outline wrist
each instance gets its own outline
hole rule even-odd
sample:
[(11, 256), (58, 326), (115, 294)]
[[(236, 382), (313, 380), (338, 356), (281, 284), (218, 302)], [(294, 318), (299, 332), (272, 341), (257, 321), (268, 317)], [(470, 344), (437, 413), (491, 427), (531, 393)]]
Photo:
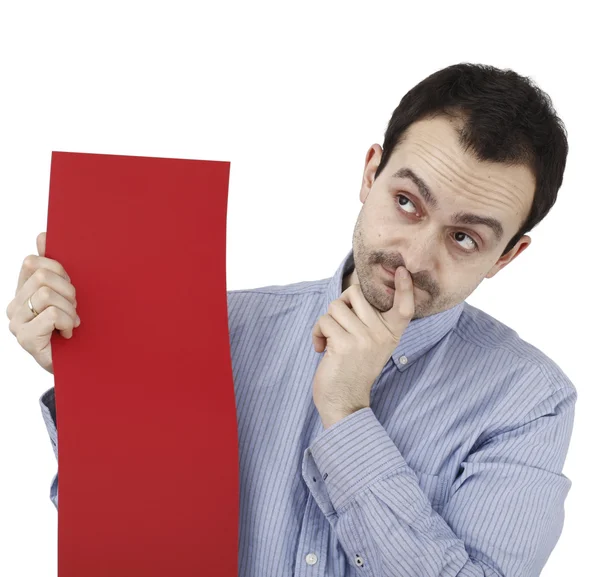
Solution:
[(319, 412), (323, 426), (326, 429), (330, 427), (336, 423), (347, 417), (361, 409), (368, 407), (368, 404), (363, 406), (357, 407), (351, 409), (331, 408), (324, 410), (320, 410)]

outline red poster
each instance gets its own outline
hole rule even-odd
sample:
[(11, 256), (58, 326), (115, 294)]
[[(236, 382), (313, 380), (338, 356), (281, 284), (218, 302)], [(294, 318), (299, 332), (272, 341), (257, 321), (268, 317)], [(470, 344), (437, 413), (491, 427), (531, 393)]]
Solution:
[(229, 344), (226, 281), (226, 226), (229, 162), (56, 152), (52, 153), (46, 255), (62, 263), (76, 289), (77, 309), (82, 321), (71, 339), (52, 336), (59, 456), (58, 577), (181, 577), (205, 575), (233, 577), (237, 574), (238, 528), (238, 445), (236, 412)]

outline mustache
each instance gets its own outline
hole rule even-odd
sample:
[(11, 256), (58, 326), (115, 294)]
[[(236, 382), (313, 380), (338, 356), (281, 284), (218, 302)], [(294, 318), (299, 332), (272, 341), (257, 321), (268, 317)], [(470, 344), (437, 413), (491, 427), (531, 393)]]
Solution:
[[(409, 271), (414, 286), (429, 293), (434, 297), (438, 296), (439, 292), (439, 286), (433, 281), (428, 273), (422, 271), (416, 273), (412, 273)], [(381, 263), (383, 267), (393, 272), (400, 266), (405, 266), (404, 262), (386, 263)]]

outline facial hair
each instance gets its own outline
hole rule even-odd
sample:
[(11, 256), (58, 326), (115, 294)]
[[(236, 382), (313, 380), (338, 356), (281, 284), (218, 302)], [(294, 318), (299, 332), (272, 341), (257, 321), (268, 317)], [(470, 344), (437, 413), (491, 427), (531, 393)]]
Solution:
[[(393, 272), (400, 266), (404, 266), (403, 258), (398, 254), (390, 255), (378, 250), (372, 250), (366, 245), (363, 224), (363, 205), (356, 222), (353, 235), (353, 243), (354, 271), (366, 300), (376, 309), (383, 313), (387, 312), (392, 308), (394, 299), (394, 292), (386, 290), (386, 286), (394, 289), (394, 281), (391, 277), (385, 278), (381, 270), (380, 265)], [(413, 281), (415, 304), (415, 312), (412, 319), (422, 318), (448, 309), (464, 300), (456, 295), (443, 295), (440, 290), (439, 285), (433, 281), (428, 273), (424, 272), (414, 274), (410, 273)]]

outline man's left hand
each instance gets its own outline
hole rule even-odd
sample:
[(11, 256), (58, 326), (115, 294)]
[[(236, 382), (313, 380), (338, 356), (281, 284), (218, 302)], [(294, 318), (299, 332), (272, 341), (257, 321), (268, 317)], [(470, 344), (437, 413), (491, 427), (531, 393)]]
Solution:
[[(413, 281), (404, 267), (397, 267), (395, 274), (395, 292), (393, 306), (386, 314), (386, 318), (365, 299), (359, 284), (352, 285), (341, 294), (340, 298), (331, 303), (327, 312), (319, 318), (312, 331), (313, 344), (316, 352), (325, 352), (315, 374), (313, 382), (313, 399), (325, 428), (358, 410), (370, 406), (370, 395), (372, 386), (390, 358), (414, 314)], [(406, 279), (399, 274), (401, 270), (406, 271)]]

